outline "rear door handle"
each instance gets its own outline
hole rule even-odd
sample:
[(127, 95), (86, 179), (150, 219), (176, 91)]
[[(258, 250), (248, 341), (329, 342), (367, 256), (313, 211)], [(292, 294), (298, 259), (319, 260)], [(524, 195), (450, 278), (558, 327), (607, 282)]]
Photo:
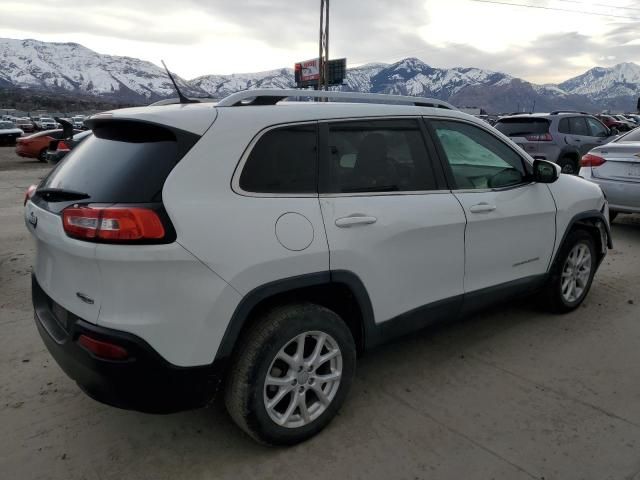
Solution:
[(342, 217), (335, 220), (335, 226), (342, 228), (347, 228), (356, 225), (366, 225), (375, 223), (377, 220), (377, 218), (372, 216), (354, 215), (349, 215), (351, 216)]
[(496, 206), (495, 205), (491, 205), (487, 203), (482, 203), (471, 206), (469, 210), (473, 213), (486, 213), (491, 212), (496, 210)]

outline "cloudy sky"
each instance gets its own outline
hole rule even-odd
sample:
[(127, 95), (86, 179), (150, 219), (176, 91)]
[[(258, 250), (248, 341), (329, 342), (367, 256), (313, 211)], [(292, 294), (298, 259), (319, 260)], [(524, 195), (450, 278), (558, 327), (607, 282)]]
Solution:
[[(331, 5), (330, 57), (347, 57), (350, 66), (377, 61), (392, 62), (413, 55), (431, 65), (441, 67), (472, 66), (502, 71), (539, 83), (562, 81), (597, 65), (606, 66), (629, 61), (640, 62), (640, 1), (614, 0), (491, 0), (332, 0)], [(33, 38), (46, 41), (77, 42), (101, 53), (138, 57), (157, 63), (163, 58), (175, 72), (187, 79), (210, 73), (254, 72), (292, 65), (296, 61), (317, 56), (319, 0), (84, 0), (80, 1), (56, 0), (0, 0), (0, 37)], [(527, 8), (497, 3), (525, 4), (553, 9)]]

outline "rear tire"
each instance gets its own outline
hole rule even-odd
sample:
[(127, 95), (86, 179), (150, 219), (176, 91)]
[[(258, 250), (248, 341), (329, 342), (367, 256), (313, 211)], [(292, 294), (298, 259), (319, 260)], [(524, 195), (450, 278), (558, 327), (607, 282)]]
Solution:
[(598, 260), (594, 240), (591, 234), (585, 230), (577, 229), (569, 233), (556, 258), (546, 285), (542, 293), (545, 307), (556, 313), (567, 313), (577, 308), (583, 301), (590, 289), (597, 266)]
[(43, 149), (39, 152), (38, 157), (37, 157), (40, 162), (46, 162), (46, 157), (47, 149)]
[(259, 442), (272, 445), (292, 445), (308, 439), (322, 430), (334, 417), (346, 398), (355, 373), (356, 351), (354, 339), (345, 322), (331, 310), (315, 304), (300, 304), (279, 306), (265, 313), (241, 341), (232, 360), (231, 373), (225, 392), (225, 402), (228, 412), (239, 427)]
[(577, 175), (579, 170), (578, 165), (578, 160), (572, 157), (567, 156), (562, 158), (558, 162), (558, 164), (561, 168), (562, 173), (573, 175)]

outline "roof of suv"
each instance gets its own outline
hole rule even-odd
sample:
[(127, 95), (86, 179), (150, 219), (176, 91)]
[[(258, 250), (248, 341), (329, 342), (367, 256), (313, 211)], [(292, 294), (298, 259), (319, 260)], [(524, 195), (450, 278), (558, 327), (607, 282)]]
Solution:
[[(202, 136), (223, 110), (226, 115), (237, 115), (267, 124), (297, 121), (308, 121), (324, 119), (358, 117), (422, 115), (447, 116), (467, 119), (482, 124), (481, 120), (459, 111), (444, 101), (419, 97), (408, 97), (388, 95), (335, 92), (322, 92), (268, 89), (236, 93), (216, 103), (209, 102), (160, 104), (143, 107), (137, 107), (115, 110), (94, 115), (86, 122), (90, 128), (97, 122), (109, 119), (132, 119), (161, 124), (198, 134)], [(346, 101), (311, 102), (307, 101), (282, 101), (293, 96), (326, 98), (332, 100), (337, 99)], [(375, 103), (356, 103), (358, 102), (377, 102)]]
[(592, 117), (596, 115), (585, 112), (557, 111), (559, 112), (541, 113), (522, 113), (507, 115), (500, 117), (499, 121), (503, 119), (516, 118), (538, 118), (551, 119), (581, 116), (588, 116)]

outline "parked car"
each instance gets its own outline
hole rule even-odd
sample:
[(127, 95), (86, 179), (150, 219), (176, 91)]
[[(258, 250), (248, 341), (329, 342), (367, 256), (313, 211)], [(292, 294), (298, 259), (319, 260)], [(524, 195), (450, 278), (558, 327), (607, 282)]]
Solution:
[(87, 128), (84, 124), (85, 117), (83, 116), (75, 116), (71, 118), (74, 128), (82, 130), (86, 130)]
[(616, 129), (620, 132), (625, 132), (629, 131), (633, 128), (629, 122), (625, 122), (617, 119), (610, 115), (596, 115), (596, 117), (610, 129)]
[(14, 126), (13, 122), (5, 121), (0, 121), (0, 145), (15, 145), (16, 139), (23, 135), (24, 132), (20, 129)]
[(423, 98), (336, 92), (305, 92), (305, 97), (321, 97), (339, 101), (286, 106), (277, 102), (300, 95), (300, 91), (267, 89), (239, 92), (217, 102), (156, 106), (117, 110), (88, 119), (92, 134), (25, 197), (25, 222), (37, 245), (32, 286), (36, 325), (46, 346), (63, 369), (93, 398), (120, 407), (156, 412), (174, 411), (206, 404), (220, 387), (232, 418), (251, 436), (268, 444), (292, 444), (310, 438), (330, 422), (346, 398), (360, 352), (439, 320), (455, 317), (512, 296), (540, 290), (546, 306), (558, 312), (572, 311), (582, 303), (610, 243), (607, 204), (599, 187), (576, 176), (562, 175), (557, 164), (533, 159), (497, 130), (441, 101)]
[(608, 143), (619, 133), (616, 129), (609, 129), (593, 116), (582, 112), (558, 112), (547, 114), (517, 114), (500, 118), (494, 125), (496, 129), (509, 137), (533, 158), (551, 161), (560, 165), (563, 173), (572, 174), (578, 174), (580, 157), (596, 146)]
[(35, 126), (33, 122), (28, 118), (18, 118), (16, 121), (16, 127), (21, 129), (24, 133), (31, 133), (35, 131)]
[(51, 141), (59, 139), (63, 134), (63, 130), (59, 129), (53, 130), (40, 132), (24, 137), (18, 138), (16, 142), (16, 154), (22, 157), (33, 158), (37, 158), (42, 162), (46, 162), (46, 154)]
[(47, 117), (41, 117), (37, 125), (40, 130), (48, 130), (55, 129), (59, 128), (58, 124), (53, 118)]
[(618, 138), (606, 145), (593, 149), (586, 155), (582, 157), (580, 175), (586, 179), (600, 186), (609, 202), (611, 220), (615, 219), (619, 213), (640, 213), (640, 130), (636, 129)]
[(51, 164), (57, 164), (72, 150), (76, 147), (89, 136), (90, 136), (92, 132), (88, 130), (77, 133), (70, 138), (65, 138), (58, 140), (54, 140), (50, 141), (46, 156), (46, 161)]
[(613, 118), (625, 124), (626, 124), (628, 130), (627, 131), (631, 130), (637, 127), (637, 124), (632, 120), (628, 118), (621, 114), (617, 114), (615, 115), (611, 115)]
[(633, 122), (636, 126), (640, 124), (640, 115), (632, 114), (624, 114), (624, 116), (628, 121)]

